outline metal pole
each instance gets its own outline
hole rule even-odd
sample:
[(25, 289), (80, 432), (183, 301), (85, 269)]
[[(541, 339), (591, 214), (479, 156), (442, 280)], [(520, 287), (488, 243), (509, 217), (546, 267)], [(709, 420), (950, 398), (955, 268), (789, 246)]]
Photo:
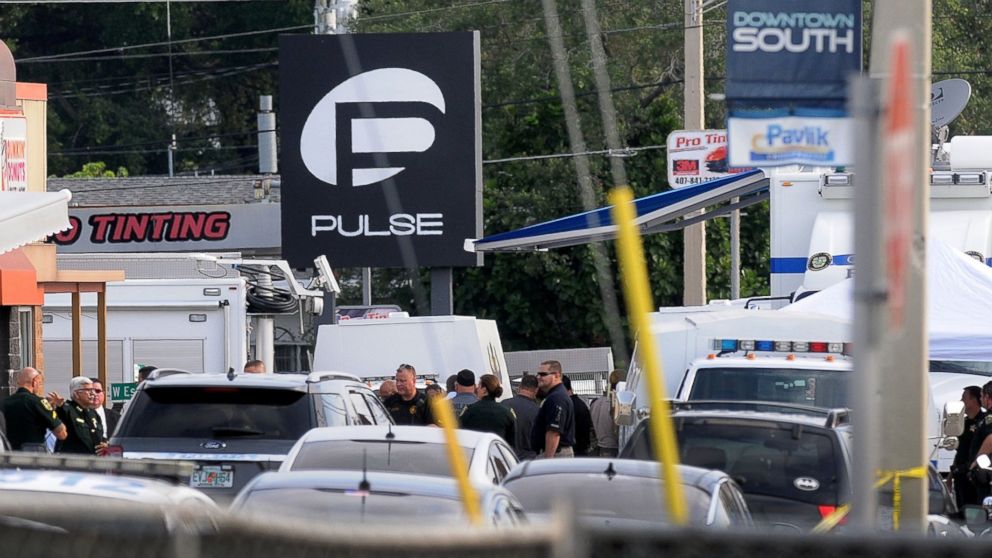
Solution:
[[(925, 259), (926, 217), (929, 213), (930, 109), (929, 99), (931, 64), (932, 4), (930, 0), (876, 0), (874, 7), (870, 74), (874, 78), (883, 78), (888, 73), (890, 40), (895, 32), (904, 30), (909, 41), (913, 130), (911, 152), (912, 168), (905, 171), (912, 174), (912, 236), (905, 271), (905, 300), (903, 328), (886, 327), (885, 359), (878, 363), (885, 389), (885, 397), (880, 399), (880, 428), (885, 434), (881, 441), (881, 469), (889, 471), (904, 471), (925, 465), (927, 458), (926, 396), (928, 383), (928, 354), (926, 324), (926, 274)], [(921, 532), (926, 527), (927, 497), (927, 478), (907, 477), (902, 480), (902, 521), (906, 530)], [(859, 255), (859, 266), (864, 262)]]
[(267, 315), (260, 315), (256, 317), (255, 337), (256, 341), (256, 358), (264, 363), (266, 371), (271, 372), (275, 372), (274, 363), (274, 317)]
[[(704, 130), (703, 41), (702, 27), (703, 21), (702, 0), (685, 0), (684, 63), (684, 129), (689, 130)], [(701, 223), (684, 228), (684, 291), (683, 300), (685, 305), (701, 305), (706, 303), (705, 224)]]
[(369, 307), (372, 303), (372, 272), (371, 268), (366, 267), (362, 269), (362, 304)]
[(431, 268), (431, 315), (438, 316), (449, 315), (453, 315), (452, 268)]
[(854, 468), (852, 481), (853, 493), (851, 527), (867, 532), (874, 530), (877, 517), (877, 492), (874, 486), (879, 463), (879, 403), (882, 399), (878, 374), (884, 330), (881, 319), (886, 289), (882, 268), (881, 217), (882, 210), (881, 189), (877, 187), (876, 169), (878, 132), (878, 103), (873, 81), (865, 76), (852, 80), (849, 92), (851, 117), (855, 119), (856, 143), (854, 216), (855, 222), (855, 252), (858, 266), (854, 281), (854, 322), (852, 339), (858, 340), (854, 350), (854, 373), (849, 383), (856, 434), (853, 441)]
[[(735, 300), (741, 298), (740, 289), (741, 273), (740, 250), (740, 210), (734, 210), (730, 213), (730, 245), (731, 265), (730, 288), (730, 299)], [(735, 204), (739, 202), (739, 198), (734, 197), (731, 202)]]

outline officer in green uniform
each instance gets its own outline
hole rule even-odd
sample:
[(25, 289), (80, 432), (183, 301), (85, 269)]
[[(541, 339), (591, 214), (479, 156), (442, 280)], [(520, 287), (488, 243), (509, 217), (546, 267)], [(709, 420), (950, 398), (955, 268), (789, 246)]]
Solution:
[(7, 436), (12, 448), (16, 450), (29, 449), (32, 444), (37, 449), (44, 448), (46, 431), (50, 429), (58, 440), (64, 440), (67, 435), (67, 429), (47, 399), (41, 396), (44, 392), (44, 376), (33, 367), (27, 367), (15, 373), (13, 379), (18, 388), (16, 392), (3, 401), (2, 409), (7, 425)]
[(415, 384), (415, 370), (413, 366), (404, 364), (399, 367), (396, 373), (395, 378), (397, 393), (385, 400), (384, 404), (397, 425), (429, 425), (434, 423), (426, 396), (417, 390)]
[(70, 389), (72, 400), (64, 402), (56, 411), (60, 419), (67, 425), (68, 435), (65, 439), (56, 444), (56, 453), (74, 453), (95, 455), (99, 446), (105, 442), (102, 426), (99, 417), (94, 409), (97, 400), (92, 381), (85, 377), (75, 377), (70, 382)]
[[(981, 395), (982, 406), (990, 411), (981, 422), (977, 423), (971, 442), (970, 456), (974, 461), (980, 454), (992, 455), (992, 380), (983, 385)], [(977, 491), (977, 502), (982, 502), (985, 497), (992, 495), (990, 472), (977, 467), (977, 464), (973, 462), (969, 471), (969, 476)]]
[(462, 428), (478, 431), (495, 433), (503, 438), (509, 444), (514, 444), (516, 440), (516, 418), (513, 410), (497, 403), (496, 399), (502, 395), (503, 391), (498, 378), (490, 373), (481, 376), (477, 392), (480, 401), (466, 407), (459, 420)]

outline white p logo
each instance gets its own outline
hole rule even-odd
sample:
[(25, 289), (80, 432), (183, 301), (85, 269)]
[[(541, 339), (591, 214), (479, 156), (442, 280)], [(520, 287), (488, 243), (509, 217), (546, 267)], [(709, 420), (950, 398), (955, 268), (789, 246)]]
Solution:
[[(301, 157), (308, 170), (319, 180), (334, 185), (364, 186), (385, 180), (402, 172), (407, 167), (359, 167), (355, 165), (343, 165), (342, 161), (363, 160), (354, 154), (417, 153), (425, 151), (435, 142), (435, 129), (425, 118), (396, 115), (390, 106), (405, 108), (414, 103), (426, 103), (445, 113), (445, 103), (443, 94), (435, 82), (419, 72), (401, 68), (385, 68), (370, 71), (351, 77), (334, 88), (317, 103), (305, 122), (300, 141)], [(375, 108), (376, 117), (369, 117), (362, 111), (372, 104), (379, 104)], [(351, 173), (344, 176), (342, 171)]]

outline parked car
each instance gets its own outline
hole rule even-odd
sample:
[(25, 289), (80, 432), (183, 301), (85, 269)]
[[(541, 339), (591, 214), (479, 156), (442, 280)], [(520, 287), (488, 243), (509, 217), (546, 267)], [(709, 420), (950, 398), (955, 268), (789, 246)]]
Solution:
[[(361, 470), (408, 473), (437, 476), (451, 476), (450, 465), (446, 453), (444, 433), (440, 428), (420, 426), (356, 426), (343, 428), (317, 428), (308, 432), (293, 446), (279, 470), (283, 472), (322, 469)], [(507, 443), (496, 434), (457, 429), (456, 436), (468, 463), (470, 480), (478, 484), (498, 484), (517, 463), (516, 455)]]
[[(431, 475), (404, 474), (354, 470), (324, 470), (268, 473), (257, 476), (244, 488), (231, 505), (231, 512), (262, 517), (277, 517), (319, 522), (323, 524), (349, 522), (382, 524), (383, 519), (406, 524), (415, 516), (417, 521), (430, 523), (467, 521), (460, 495), (455, 479)], [(473, 484), (480, 497), (481, 511), (485, 525), (509, 527), (526, 523), (524, 512), (516, 498), (504, 488), (487, 482)]]
[[(831, 410), (787, 404), (723, 401), (698, 401), (673, 404), (673, 415), (681, 462), (688, 465), (724, 471), (739, 484), (756, 522), (765, 526), (786, 525), (802, 530), (810, 529), (839, 506), (851, 500), (850, 480), (852, 433), (846, 409)], [(644, 420), (636, 429), (620, 453), (621, 457), (635, 459), (653, 459), (648, 428), (649, 420)]]
[[(519, 499), (529, 517), (535, 519), (550, 516), (555, 500), (566, 502), (569, 508), (574, 510), (583, 525), (606, 527), (652, 526), (672, 523), (662, 495), (666, 487), (657, 462), (623, 459), (577, 458), (527, 461), (519, 464), (503, 481), (503, 485)], [(721, 528), (749, 528), (753, 525), (744, 497), (734, 481), (724, 472), (682, 465), (678, 469), (691, 526)]]
[(180, 459), (194, 461), (198, 464), (189, 484), (222, 501), (230, 501), (251, 478), (264, 471), (278, 468), (297, 439), (312, 428), (320, 426), (344, 426), (360, 424), (391, 424), (392, 418), (371, 390), (354, 376), (331, 372), (316, 372), (309, 374), (197, 374), (177, 373), (152, 377), (140, 384), (110, 443), (110, 452), (131, 459)]
[(79, 456), (57, 456), (35, 453), (10, 452), (0, 455), (0, 525), (21, 527), (42, 532), (66, 534), (121, 533), (135, 534), (194, 533), (213, 532), (222, 513), (213, 500), (197, 490), (182, 485), (192, 469), (192, 464), (157, 463), (152, 467), (139, 467), (119, 459)]

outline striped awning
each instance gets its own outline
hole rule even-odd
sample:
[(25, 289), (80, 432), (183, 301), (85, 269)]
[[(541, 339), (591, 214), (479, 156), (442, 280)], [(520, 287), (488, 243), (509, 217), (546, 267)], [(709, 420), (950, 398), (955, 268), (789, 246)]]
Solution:
[(0, 254), (7, 252), (29, 243), (42, 240), (49, 236), (70, 228), (68, 204), (72, 196), (70, 191), (62, 190), (58, 192), (0, 192)]

